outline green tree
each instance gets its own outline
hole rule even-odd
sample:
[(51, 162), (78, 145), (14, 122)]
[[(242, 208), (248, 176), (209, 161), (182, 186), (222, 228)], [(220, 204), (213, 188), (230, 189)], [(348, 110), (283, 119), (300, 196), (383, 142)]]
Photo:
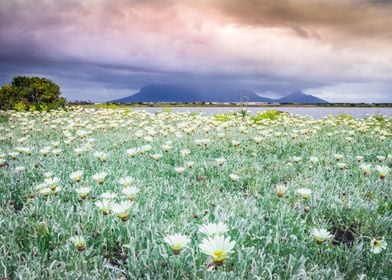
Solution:
[(28, 77), (18, 76), (13, 79), (11, 83), (3, 86), (0, 90), (0, 109), (5, 110), (21, 108), (42, 110), (51, 109), (62, 107), (66, 104), (65, 98), (61, 97), (60, 87), (49, 79), (37, 77)]

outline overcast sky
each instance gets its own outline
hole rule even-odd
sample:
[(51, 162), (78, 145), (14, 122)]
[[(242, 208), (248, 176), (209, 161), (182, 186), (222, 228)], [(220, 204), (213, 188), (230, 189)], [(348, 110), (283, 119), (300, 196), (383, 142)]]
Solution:
[(272, 97), (282, 96), (297, 88), (332, 102), (392, 102), (392, 1), (383, 0), (63, 0), (0, 0), (0, 84), (9, 83), (14, 75), (35, 75), (48, 77), (60, 85), (65, 96), (72, 100), (103, 101), (131, 95), (144, 85), (152, 83), (190, 83), (215, 84), (252, 90), (261, 95)]

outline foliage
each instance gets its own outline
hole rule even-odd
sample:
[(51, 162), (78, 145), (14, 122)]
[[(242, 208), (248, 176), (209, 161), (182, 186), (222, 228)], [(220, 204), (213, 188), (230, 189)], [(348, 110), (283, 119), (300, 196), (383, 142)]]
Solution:
[(3, 86), (0, 90), (0, 110), (8, 110), (13, 109), (19, 111), (35, 111), (33, 110), (45, 111), (58, 108), (65, 106), (66, 100), (60, 96), (60, 87), (49, 79), (37, 77), (28, 77), (18, 76), (13, 79), (11, 83)]
[(259, 112), (256, 116), (252, 117), (253, 122), (257, 123), (261, 122), (265, 120), (277, 120), (282, 117), (285, 116), (287, 116), (287, 113), (285, 112), (280, 111), (276, 110), (267, 110), (269, 111)]
[(95, 105), (97, 106), (93, 106), (98, 109), (119, 109), (120, 107), (121, 106), (117, 104), (105, 103), (101, 103), (99, 104)]
[[(9, 121), (0, 123), (0, 223), (0, 278), (17, 279), (340, 279), (389, 279), (391, 274), (392, 235), (391, 171), (381, 180), (377, 166), (392, 165), (392, 117), (356, 119), (347, 122), (334, 119), (319, 119), (272, 113), (262, 114), (264, 126), (256, 125), (252, 116), (233, 113), (224, 115), (229, 121), (221, 122), (205, 114), (162, 112), (152, 114), (135, 110), (126, 114), (121, 110), (93, 110), (74, 107), (70, 111), (54, 110), (47, 112), (5, 112)], [(234, 251), (222, 265), (210, 270), (208, 258), (197, 248), (204, 236), (198, 230), (201, 224), (221, 221), (226, 223), (229, 235), (236, 243)], [(116, 202), (127, 200), (119, 178), (132, 175), (131, 185), (141, 190), (133, 199), (128, 221), (121, 221), (114, 213), (103, 214), (96, 205), (104, 192), (114, 192)], [(192, 241), (176, 256), (164, 241), (164, 236), (178, 232), (188, 236)], [(334, 237), (320, 246), (311, 233), (314, 227), (327, 229)], [(41, 193), (46, 177), (58, 178), (58, 187), (48, 195)], [(389, 244), (378, 255), (371, 252), (371, 238), (383, 239)], [(70, 240), (75, 235), (85, 237), (86, 249), (79, 252)], [(90, 194), (83, 200), (76, 191), (85, 186), (92, 188)], [(99, 172), (108, 172), (102, 185), (92, 177)], [(313, 191), (306, 200), (297, 193), (301, 187)], [(84, 171), (79, 183), (69, 175), (78, 170)], [(287, 188), (282, 196), (277, 196), (277, 184)], [(364, 173), (362, 164), (369, 165), (369, 173)], [(181, 174), (175, 169), (180, 166), (185, 167)], [(132, 157), (128, 150), (137, 151)]]

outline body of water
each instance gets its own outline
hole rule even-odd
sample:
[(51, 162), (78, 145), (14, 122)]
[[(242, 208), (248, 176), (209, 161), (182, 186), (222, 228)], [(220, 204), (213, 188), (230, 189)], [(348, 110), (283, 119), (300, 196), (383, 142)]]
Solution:
[[(246, 109), (252, 113), (250, 114), (257, 114), (255, 113), (274, 109), (294, 114), (311, 116), (315, 118), (321, 118), (330, 115), (349, 114), (357, 118), (363, 118), (371, 114), (375, 114), (392, 115), (392, 108), (359, 107), (334, 107), (330, 108), (318, 107), (247, 107)], [(236, 112), (242, 109), (239, 107), (168, 107), (174, 112), (200, 112), (208, 114), (219, 114), (231, 112)], [(135, 108), (134, 110), (142, 111), (143, 110), (152, 113), (162, 111), (165, 109), (152, 107), (150, 108)]]

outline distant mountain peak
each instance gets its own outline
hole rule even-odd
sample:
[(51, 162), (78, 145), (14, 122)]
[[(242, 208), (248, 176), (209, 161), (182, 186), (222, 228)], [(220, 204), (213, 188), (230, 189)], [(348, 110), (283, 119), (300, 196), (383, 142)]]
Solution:
[(304, 93), (300, 90), (295, 90), (286, 96), (276, 100), (277, 102), (282, 103), (295, 103), (312, 104), (329, 103), (329, 102), (320, 98), (310, 95)]
[(252, 91), (232, 88), (213, 86), (197, 86), (168, 84), (157, 84), (153, 83), (142, 87), (136, 94), (121, 99), (110, 101), (116, 103), (156, 102), (228, 102), (250, 102), (279, 103), (329, 103), (324, 100), (311, 95), (304, 94), (301, 90), (296, 90), (284, 97), (279, 99), (273, 99), (260, 96)]

